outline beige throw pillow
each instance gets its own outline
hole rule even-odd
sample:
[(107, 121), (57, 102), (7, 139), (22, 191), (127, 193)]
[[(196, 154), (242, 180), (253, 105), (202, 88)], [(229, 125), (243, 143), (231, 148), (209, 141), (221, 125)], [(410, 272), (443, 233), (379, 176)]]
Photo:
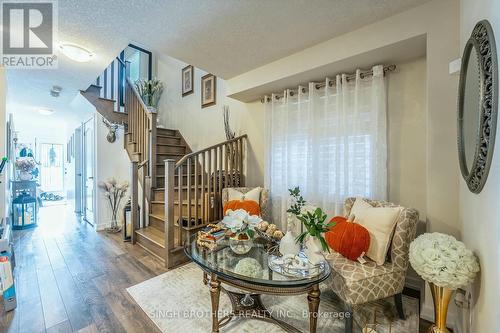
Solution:
[(248, 200), (252, 200), (258, 203), (260, 203), (260, 196), (262, 188), (261, 187), (257, 187), (245, 193), (243, 193), (233, 188), (228, 188), (228, 201), (237, 200), (241, 201)]
[(351, 215), (354, 215), (354, 222), (359, 224), (366, 228), (370, 235), (370, 245), (366, 255), (379, 265), (383, 265), (385, 262), (387, 253), (391, 243), (393, 233), (396, 225), (397, 219), (401, 211), (401, 207), (373, 207), (367, 202), (360, 198), (357, 198), (351, 210)]

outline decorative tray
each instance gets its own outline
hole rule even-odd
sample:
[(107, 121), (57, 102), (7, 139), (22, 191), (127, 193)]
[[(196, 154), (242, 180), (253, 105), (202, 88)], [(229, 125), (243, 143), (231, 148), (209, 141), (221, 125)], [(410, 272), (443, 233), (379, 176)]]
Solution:
[(312, 278), (320, 274), (325, 271), (325, 267), (326, 263), (322, 262), (316, 265), (312, 264), (307, 258), (303, 252), (300, 252), (298, 255), (294, 256), (289, 255), (285, 256), (269, 255), (268, 260), (268, 265), (271, 270), (280, 274), (291, 277)]

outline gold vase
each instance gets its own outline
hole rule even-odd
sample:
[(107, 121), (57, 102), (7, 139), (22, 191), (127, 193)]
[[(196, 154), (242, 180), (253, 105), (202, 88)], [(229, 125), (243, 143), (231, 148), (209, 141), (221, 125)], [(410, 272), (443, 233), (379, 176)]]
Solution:
[(435, 322), (429, 329), (428, 333), (450, 333), (446, 326), (448, 307), (449, 303), (454, 292), (454, 290), (443, 287), (436, 286), (432, 283), (429, 283), (434, 305), (435, 318)]

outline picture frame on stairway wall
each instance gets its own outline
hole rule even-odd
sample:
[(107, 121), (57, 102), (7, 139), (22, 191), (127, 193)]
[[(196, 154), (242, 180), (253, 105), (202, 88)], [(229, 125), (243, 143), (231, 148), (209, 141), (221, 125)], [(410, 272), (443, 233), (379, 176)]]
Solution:
[(193, 85), (194, 77), (194, 68), (192, 65), (188, 65), (182, 69), (182, 97), (184, 97), (193, 93), (194, 91), (194, 83)]
[(201, 78), (201, 107), (203, 108), (211, 106), (216, 104), (216, 76), (212, 74), (207, 74)]

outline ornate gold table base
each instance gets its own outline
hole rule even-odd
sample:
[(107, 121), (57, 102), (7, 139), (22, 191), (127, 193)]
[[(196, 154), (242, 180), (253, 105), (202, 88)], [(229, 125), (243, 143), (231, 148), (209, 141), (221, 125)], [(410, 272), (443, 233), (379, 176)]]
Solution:
[[(318, 284), (314, 284), (308, 287), (294, 288), (284, 288), (260, 287), (232, 281), (222, 280), (212, 273), (208, 279), (208, 274), (204, 273), (204, 282), (208, 284), (210, 288), (212, 309), (212, 333), (218, 333), (220, 328), (224, 327), (235, 317), (256, 319), (268, 322), (277, 325), (286, 332), (291, 333), (301, 333), (301, 331), (289, 324), (273, 317), (270, 311), (266, 309), (261, 300), (259, 292), (264, 294), (279, 295), (294, 295), (307, 293), (309, 308), (310, 333), (315, 333), (316, 331), (319, 305), (320, 301), (320, 292)], [(232, 312), (219, 320), (219, 308), (220, 294), (221, 290), (227, 294), (232, 304)], [(227, 284), (252, 293), (248, 294), (234, 292), (221, 287), (221, 281)]]

